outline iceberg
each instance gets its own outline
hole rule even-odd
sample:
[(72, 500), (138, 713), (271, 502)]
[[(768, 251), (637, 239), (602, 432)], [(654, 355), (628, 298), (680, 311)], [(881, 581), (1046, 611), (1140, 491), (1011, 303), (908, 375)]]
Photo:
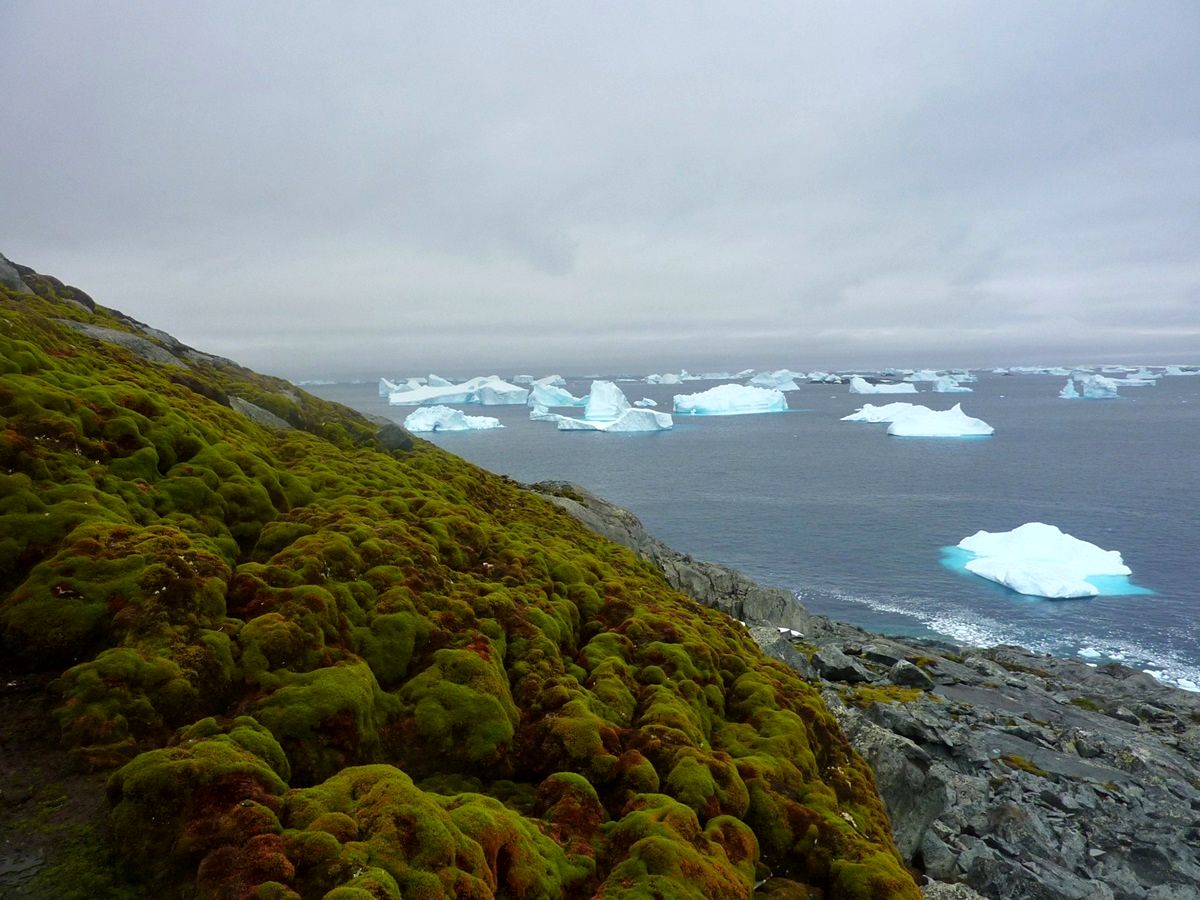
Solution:
[(644, 408), (651, 407), (657, 407), (657, 402), (650, 398), (643, 398), (638, 400), (634, 401), (633, 406)]
[(528, 394), (527, 389), (508, 383), (494, 375), (475, 378), (461, 384), (431, 385), (423, 386), (409, 382), (412, 387), (391, 391), (388, 395), (389, 404), (416, 406), (432, 404), (473, 404), (494, 405), (525, 404)]
[(821, 371), (815, 371), (809, 373), (807, 377), (808, 382), (815, 384), (819, 383), (834, 384), (840, 384), (846, 382), (842, 376), (832, 373), (828, 373)]
[(541, 405), (547, 407), (581, 407), (586, 405), (587, 398), (577, 398), (563, 388), (544, 384), (535, 380), (532, 385), (527, 402), (531, 406)]
[(918, 370), (905, 377), (903, 380), (906, 382), (938, 382), (939, 376), (934, 370), (925, 370)]
[(797, 379), (806, 380), (807, 376), (803, 373), (793, 371), (786, 369), (782, 369), (772, 372), (760, 372), (748, 381), (748, 386), (767, 388), (782, 391), (790, 391), (799, 390)]
[(646, 376), (644, 380), (646, 384), (661, 384), (674, 385), (683, 383), (681, 375), (667, 373), (665, 374), (651, 374)]
[[(1060, 391), (1059, 396), (1064, 399), (1109, 399), (1118, 398), (1117, 382), (1102, 375), (1083, 375), (1075, 374), (1073, 380), (1069, 380), (1067, 385)], [(1067, 390), (1074, 387), (1073, 391)]]
[(690, 415), (735, 415), (787, 411), (787, 399), (780, 390), (734, 384), (724, 384), (696, 394), (674, 396), (674, 413)]
[(1126, 576), (1132, 574), (1118, 551), (1106, 550), (1065, 533), (1056, 527), (1033, 521), (1008, 532), (991, 533), (983, 530), (959, 542), (958, 547), (976, 555), (963, 566), (972, 573), (1004, 585), (1019, 593), (1050, 598), (1071, 598), (1097, 596), (1099, 589), (1085, 579), (1097, 576)]
[(534, 405), (531, 409), (529, 415), (530, 421), (546, 421), (555, 422), (561, 417), (558, 415), (549, 411), (547, 407), (540, 405)]
[(942, 393), (949, 393), (972, 392), (972, 388), (967, 387), (960, 385), (952, 376), (947, 375), (940, 376), (934, 381), (932, 391)]
[(585, 408), (584, 418), (593, 421), (612, 421), (617, 419), (625, 412), (631, 408), (628, 399), (617, 385), (610, 381), (597, 380), (592, 382)]
[(872, 384), (859, 376), (855, 376), (850, 379), (849, 392), (857, 394), (889, 394), (918, 393), (913, 383), (881, 384)]
[(425, 380), (426, 384), (431, 387), (448, 387), (452, 385), (452, 382), (435, 374), (429, 374)]
[(564, 387), (566, 383), (565, 379), (561, 375), (553, 374), (541, 378), (533, 379), (531, 383), (536, 384), (540, 384), (552, 387)]
[(672, 417), (668, 414), (646, 409), (628, 408), (614, 419), (605, 421), (572, 418), (565, 416), (556, 416), (558, 431), (594, 431), (610, 433), (622, 433), (649, 432), (667, 430), (673, 427)]
[(399, 390), (399, 385), (382, 377), (379, 380), (379, 396), (382, 398), (387, 398), (391, 392)]
[(968, 416), (962, 411), (961, 405), (957, 404), (949, 410), (935, 411), (922, 406), (915, 406), (905, 414), (893, 419), (887, 431), (889, 435), (904, 437), (953, 437), (984, 436), (993, 434), (994, 428), (982, 420)]
[(1191, 376), (1200, 375), (1200, 370), (1192, 369), (1186, 370), (1178, 365), (1168, 365), (1162, 374), (1163, 376), (1172, 377)]
[(482, 430), (504, 427), (497, 418), (483, 416), (466, 416), (460, 411), (444, 406), (435, 405), (421, 408), (408, 415), (404, 421), (404, 427), (413, 432), (428, 432)]
[(889, 423), (899, 417), (907, 414), (916, 408), (925, 409), (906, 402), (895, 402), (881, 406), (877, 406), (870, 404), (866, 404), (855, 413), (842, 417), (841, 421), (876, 423)]

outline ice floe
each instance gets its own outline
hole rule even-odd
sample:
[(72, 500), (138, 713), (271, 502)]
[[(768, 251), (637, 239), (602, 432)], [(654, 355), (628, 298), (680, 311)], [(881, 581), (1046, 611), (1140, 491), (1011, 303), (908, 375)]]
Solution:
[(1004, 585), (1021, 594), (1061, 599), (1095, 596), (1100, 593), (1099, 588), (1085, 579), (1098, 576), (1129, 576), (1131, 572), (1118, 551), (1104, 549), (1065, 533), (1055, 526), (1032, 521), (1008, 532), (993, 533), (982, 530), (958, 543), (958, 547), (976, 555), (963, 566), (967, 571)]
[(467, 416), (460, 411), (444, 406), (436, 405), (421, 408), (409, 414), (404, 421), (404, 427), (413, 432), (427, 432), (484, 430), (504, 427), (497, 418), (485, 416)]
[(908, 412), (893, 419), (887, 431), (889, 435), (904, 437), (962, 437), (991, 435), (994, 431), (992, 426), (980, 419), (968, 416), (961, 410), (961, 405), (957, 404), (949, 410), (935, 411), (922, 406), (915, 406)]
[(1113, 399), (1118, 397), (1118, 385), (1116, 381), (1101, 375), (1084, 375), (1076, 373), (1066, 384), (1060, 392), (1059, 397), (1063, 399)]
[(857, 394), (894, 394), (917, 393), (915, 385), (909, 382), (893, 384), (882, 383), (876, 384), (870, 383), (860, 376), (855, 376), (850, 379), (849, 392)]
[(948, 375), (943, 375), (938, 377), (934, 380), (932, 391), (940, 393), (953, 393), (972, 392), (972, 388), (961, 385), (957, 382), (955, 378)]
[(733, 384), (724, 384), (696, 394), (674, 396), (674, 413), (689, 415), (740, 415), (784, 411), (788, 409), (787, 401), (781, 390)]

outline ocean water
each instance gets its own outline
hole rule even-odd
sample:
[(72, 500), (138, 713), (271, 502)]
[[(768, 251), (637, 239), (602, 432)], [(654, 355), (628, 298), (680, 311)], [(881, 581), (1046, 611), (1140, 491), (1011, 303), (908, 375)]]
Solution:
[[(810, 610), (884, 633), (942, 637), (973, 644), (1015, 643), (1043, 652), (1125, 662), (1175, 684), (1200, 685), (1200, 526), (1200, 377), (1161, 378), (1155, 387), (1123, 388), (1117, 401), (1063, 401), (1056, 396), (1064, 377), (980, 375), (972, 393), (887, 397), (852, 396), (845, 385), (806, 385), (788, 395), (790, 412), (748, 416), (676, 417), (673, 431), (649, 434), (559, 433), (551, 424), (530, 422), (525, 407), (468, 407), (470, 413), (498, 416), (506, 427), (495, 431), (425, 435), (439, 445), (492, 471), (525, 481), (571, 480), (633, 511), (653, 533), (678, 550), (741, 569), (758, 580), (791, 589)], [(976, 530), (1005, 531), (1029, 521), (1044, 521), (1084, 540), (1121, 552), (1134, 576), (1105, 584), (1105, 595), (1080, 601), (1028, 598), (960, 570), (961, 558), (946, 550)], [(889, 438), (885, 426), (838, 421), (864, 403), (908, 400), (943, 410), (960, 401), (968, 414), (987, 420), (997, 431), (988, 439)], [(387, 406), (374, 384), (335, 384), (309, 388), (323, 397), (402, 422), (412, 408)], [(631, 401), (646, 395), (670, 412), (673, 394), (704, 390), (712, 381), (665, 387), (620, 381)], [(587, 393), (588, 380), (568, 380), (572, 394)]]

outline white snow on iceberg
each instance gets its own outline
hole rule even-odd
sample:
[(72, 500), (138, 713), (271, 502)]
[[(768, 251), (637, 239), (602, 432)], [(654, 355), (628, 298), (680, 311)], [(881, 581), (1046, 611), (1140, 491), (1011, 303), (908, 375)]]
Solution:
[(428, 406), (417, 410), (407, 416), (403, 426), (411, 432), (428, 432), (482, 430), (504, 427), (495, 417), (480, 416), (466, 416), (460, 411), (444, 406)]
[(674, 396), (674, 413), (689, 415), (735, 415), (787, 411), (787, 399), (780, 390), (733, 384), (724, 384), (696, 394)]
[(913, 404), (905, 402), (895, 402), (879, 406), (871, 404), (865, 404), (855, 413), (842, 417), (841, 421), (876, 423), (890, 423), (895, 419), (910, 412), (917, 407)]
[(620, 388), (611, 381), (597, 380), (592, 382), (585, 408), (584, 418), (593, 421), (612, 421), (618, 419), (623, 413), (631, 408), (628, 400)]
[(849, 392), (857, 394), (883, 394), (887, 393), (894, 394), (917, 393), (916, 387), (911, 383), (885, 384), (872, 384), (859, 376), (853, 376), (850, 381)]
[(983, 530), (959, 542), (958, 547), (975, 554), (975, 558), (965, 563), (966, 570), (1006, 586), (1019, 593), (1050, 598), (1071, 598), (1095, 596), (1101, 591), (1086, 579), (1099, 576), (1126, 576), (1132, 574), (1118, 551), (1106, 550), (1065, 533), (1056, 527), (1033, 521), (1008, 532), (991, 533)]
[(556, 416), (559, 431), (596, 431), (610, 433), (650, 432), (671, 429), (673, 425), (672, 417), (668, 414), (646, 409), (628, 408), (615, 419), (604, 421), (571, 418), (566, 416)]
[(530, 406), (541, 405), (547, 407), (581, 407), (586, 405), (587, 398), (577, 398), (564, 388), (550, 385), (534, 381), (527, 401)]
[(956, 404), (952, 409), (943, 411), (934, 411), (922, 406), (915, 406), (908, 412), (892, 420), (887, 432), (890, 435), (904, 437), (963, 437), (992, 435), (994, 428), (982, 420), (968, 416), (962, 411), (960, 405)]

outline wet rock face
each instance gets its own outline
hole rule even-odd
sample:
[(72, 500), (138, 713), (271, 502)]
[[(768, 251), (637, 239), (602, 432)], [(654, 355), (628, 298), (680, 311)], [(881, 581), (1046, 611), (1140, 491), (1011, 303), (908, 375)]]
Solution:
[[(995, 900), (1086, 900), (1110, 898), (1200, 899), (1200, 696), (1167, 687), (1145, 674), (1116, 664), (1096, 668), (1006, 645), (986, 650), (936, 642), (884, 637), (804, 612), (797, 603), (777, 606), (760, 600), (775, 594), (740, 577), (735, 595), (718, 587), (728, 582), (695, 575), (718, 568), (675, 553), (650, 537), (632, 515), (571, 485), (539, 486), (561, 495), (556, 501), (593, 528), (634, 549), (701, 602), (758, 623), (749, 632), (770, 654), (818, 684), (845, 734), (871, 766), (890, 817), (896, 844), (910, 865), (941, 884), (926, 889), (928, 897), (986, 897)], [(776, 609), (787, 609), (779, 620), (770, 619)]]

